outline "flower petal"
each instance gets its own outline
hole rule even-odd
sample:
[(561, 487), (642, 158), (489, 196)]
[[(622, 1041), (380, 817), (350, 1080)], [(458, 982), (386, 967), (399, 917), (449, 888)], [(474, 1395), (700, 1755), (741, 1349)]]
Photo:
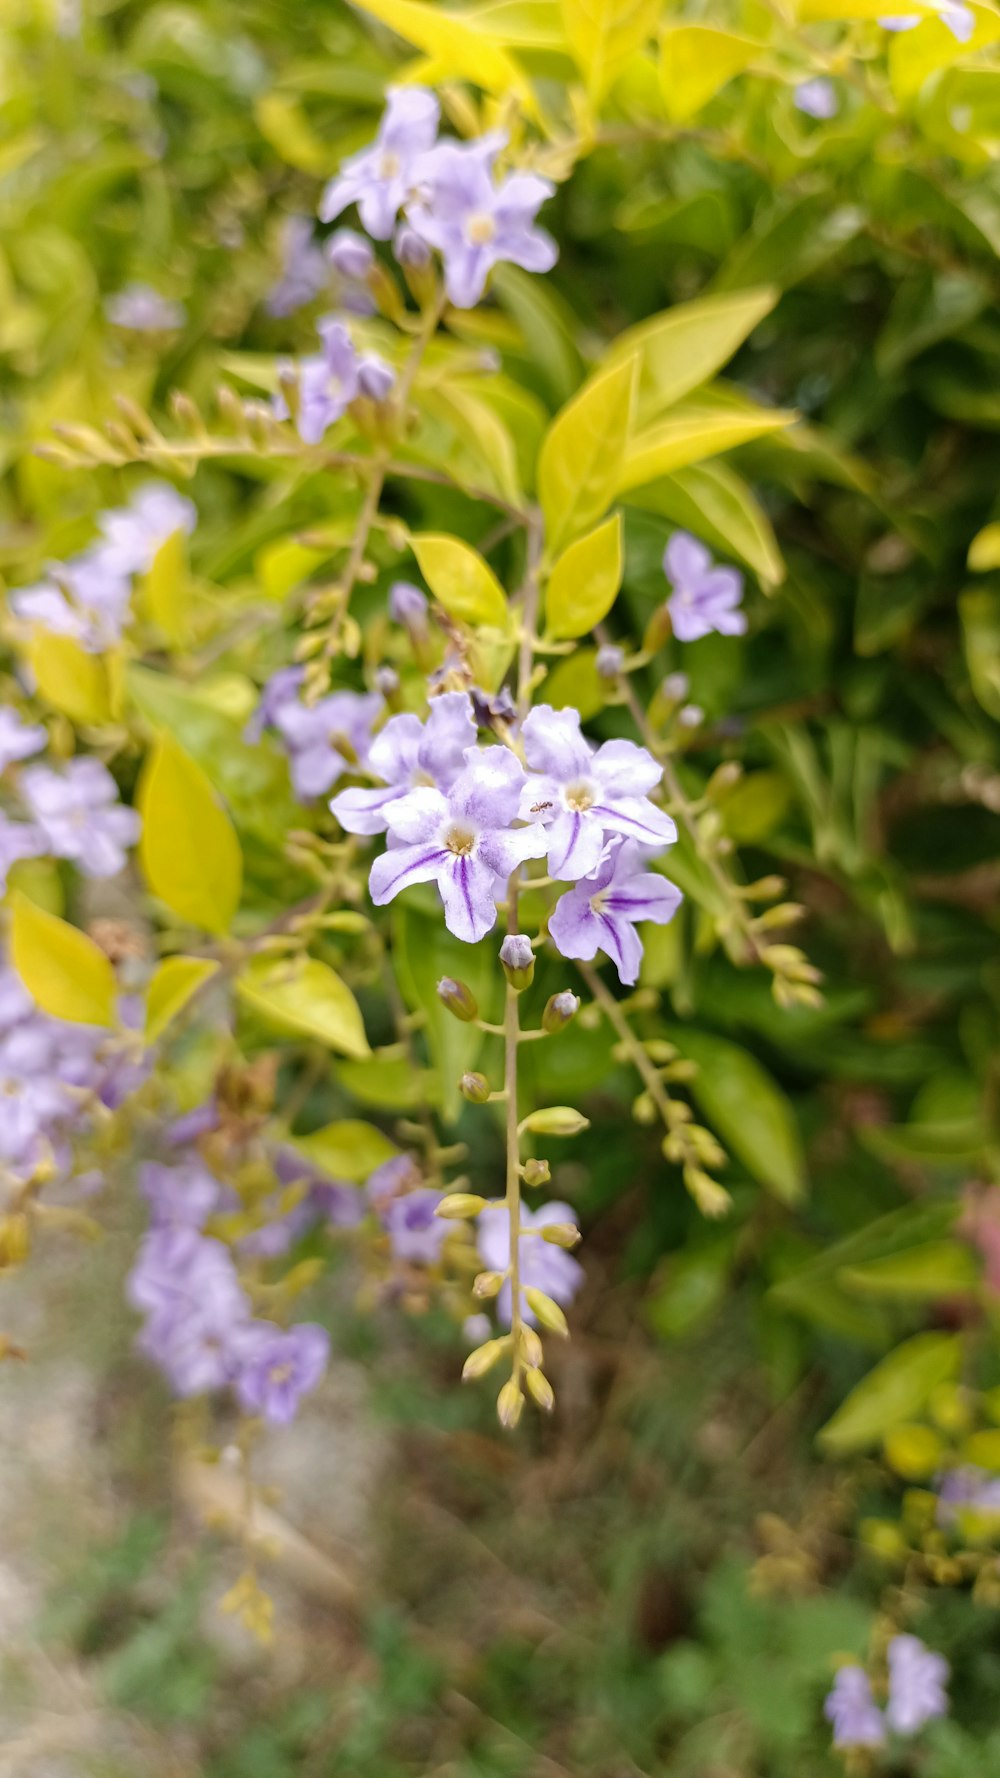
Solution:
[(526, 761), (532, 770), (550, 775), (561, 783), (589, 773), (592, 755), (590, 746), (581, 733), (579, 713), (571, 708), (556, 710), (546, 704), (533, 708), (525, 720), (521, 730)]
[(562, 895), (551, 914), (549, 922), (549, 934), (563, 957), (592, 961), (601, 944), (601, 932), (597, 918), (591, 909), (589, 895), (585, 887), (581, 885)]
[(607, 833), (617, 833), (636, 840), (646, 846), (663, 848), (676, 842), (677, 832), (674, 820), (644, 797), (620, 797), (613, 803), (594, 804), (591, 814)]
[(385, 809), (386, 824), (391, 833), (406, 844), (425, 843), (435, 837), (449, 813), (449, 804), (441, 792), (431, 787), (418, 787), (389, 802)]
[(550, 874), (559, 880), (576, 881), (589, 876), (599, 865), (603, 849), (602, 821), (593, 819), (594, 811), (583, 813), (566, 809), (546, 831)]
[(495, 875), (487, 864), (471, 855), (456, 855), (448, 853), (439, 877), (439, 888), (445, 911), (445, 923), (449, 931), (463, 942), (474, 943), (486, 935), (496, 923), (497, 911), (494, 897)]
[(348, 788), (332, 799), (329, 806), (340, 825), (347, 832), (362, 835), (374, 835), (386, 830), (385, 809), (392, 800), (398, 800), (396, 789), (391, 785), (383, 788)]
[(660, 783), (663, 768), (647, 749), (625, 739), (616, 739), (603, 743), (598, 749), (591, 764), (592, 775), (599, 781), (603, 797), (607, 799), (620, 796), (645, 796)]
[(435, 880), (452, 856), (446, 849), (435, 845), (418, 844), (399, 846), (379, 856), (373, 863), (370, 874), (369, 889), (372, 901), (377, 906), (385, 905), (407, 886)]

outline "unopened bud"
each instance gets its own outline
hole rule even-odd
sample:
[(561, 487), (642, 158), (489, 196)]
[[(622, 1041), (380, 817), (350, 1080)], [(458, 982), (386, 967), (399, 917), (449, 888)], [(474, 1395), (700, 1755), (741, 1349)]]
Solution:
[(536, 1404), (546, 1412), (551, 1412), (555, 1402), (554, 1392), (551, 1385), (540, 1369), (536, 1367), (527, 1370), (525, 1374), (525, 1382), (528, 1390)]
[(478, 1273), (473, 1283), (473, 1294), (480, 1299), (489, 1299), (496, 1296), (501, 1288), (504, 1281), (504, 1274), (498, 1271), (488, 1272)]
[(699, 1168), (687, 1164), (682, 1171), (685, 1186), (703, 1215), (712, 1219), (717, 1219), (727, 1214), (731, 1206), (732, 1200), (728, 1191)]
[(411, 634), (421, 638), (426, 637), (428, 603), (426, 597), (418, 587), (405, 581), (397, 581), (390, 587), (388, 606), (390, 616), (394, 622), (407, 629)]
[(445, 975), (437, 981), (436, 990), (438, 997), (444, 1006), (457, 1018), (464, 1022), (473, 1022), (478, 1016), (479, 1011), (476, 999), (465, 983)]
[(352, 229), (345, 227), (337, 230), (326, 243), (326, 256), (335, 270), (345, 277), (358, 280), (364, 280), (373, 268), (374, 262), (373, 249), (366, 238)]
[(557, 1303), (544, 1292), (535, 1287), (527, 1286), (523, 1289), (525, 1298), (536, 1317), (543, 1327), (563, 1337), (568, 1337), (569, 1330), (564, 1313)]
[(671, 703), (681, 703), (686, 697), (689, 690), (690, 683), (687, 675), (681, 672), (676, 672), (665, 677), (660, 688), (662, 697)]
[(770, 900), (784, 893), (787, 887), (787, 882), (785, 878), (776, 874), (763, 877), (750, 884), (743, 887), (740, 892), (744, 899), (752, 901), (763, 901)]
[(368, 353), (358, 360), (358, 384), (361, 393), (376, 403), (385, 402), (395, 385), (395, 374), (391, 366), (376, 353)]
[(374, 680), (375, 688), (387, 701), (395, 699), (400, 691), (400, 676), (392, 666), (381, 666), (375, 671)]
[(497, 1402), (497, 1412), (500, 1423), (505, 1429), (512, 1430), (518, 1425), (523, 1411), (524, 1398), (519, 1385), (511, 1378), (500, 1391)]
[(582, 1238), (580, 1230), (573, 1224), (564, 1222), (545, 1225), (540, 1231), (543, 1240), (549, 1243), (568, 1250), (577, 1246)]
[(520, 1332), (520, 1351), (526, 1365), (530, 1368), (536, 1367), (542, 1363), (543, 1355), (542, 1343), (535, 1329), (523, 1323)]
[(466, 1359), (463, 1367), (462, 1376), (463, 1381), (475, 1380), (485, 1375), (502, 1354), (509, 1344), (508, 1338), (496, 1338), (488, 1341), (471, 1352)]
[(704, 722), (704, 710), (699, 706), (691, 704), (682, 707), (678, 714), (678, 722), (681, 727), (691, 730), (698, 728)]
[(439, 1217), (449, 1219), (468, 1220), (479, 1214), (486, 1206), (486, 1200), (476, 1194), (456, 1192), (446, 1195), (436, 1206), (434, 1214)]
[(460, 1093), (468, 1102), (479, 1105), (484, 1104), (489, 1100), (491, 1092), (489, 1081), (481, 1072), (467, 1072), (460, 1077), (459, 1086)]
[(569, 1137), (580, 1133), (589, 1127), (589, 1120), (574, 1108), (563, 1106), (547, 1108), (531, 1113), (523, 1121), (521, 1129), (543, 1134)]
[(529, 987), (533, 979), (535, 968), (535, 959), (530, 939), (526, 934), (510, 934), (504, 940), (500, 949), (499, 955), (507, 981), (517, 992)]
[(647, 624), (643, 639), (643, 651), (649, 654), (656, 654), (669, 639), (672, 633), (672, 624), (668, 606), (665, 601), (655, 609)]
[(625, 651), (619, 645), (605, 644), (598, 649), (595, 661), (596, 672), (600, 678), (609, 681), (617, 679), (623, 672), (625, 660)]
[(399, 264), (408, 269), (422, 269), (429, 264), (431, 257), (430, 248), (411, 226), (404, 223), (397, 228), (393, 241), (393, 252)]
[(580, 999), (569, 990), (563, 990), (549, 998), (542, 1014), (541, 1024), (543, 1029), (550, 1034), (554, 1034), (562, 1030), (572, 1021), (580, 1007)]
[(522, 1177), (528, 1186), (534, 1187), (549, 1183), (551, 1176), (550, 1169), (548, 1161), (544, 1159), (533, 1158), (524, 1162), (521, 1168)]
[(736, 760), (729, 760), (722, 763), (712, 774), (706, 786), (705, 794), (711, 801), (729, 792), (741, 778), (743, 771), (742, 765)]

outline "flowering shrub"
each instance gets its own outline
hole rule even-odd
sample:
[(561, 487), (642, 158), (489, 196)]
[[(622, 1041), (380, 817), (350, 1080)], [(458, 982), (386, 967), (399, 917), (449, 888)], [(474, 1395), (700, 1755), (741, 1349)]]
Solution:
[[(126, 1288), (139, 1352), (242, 1466), (247, 1564), (228, 1601), (260, 1633), (270, 1625), (253, 1512), (255, 1443), (289, 1426), (328, 1370), (334, 1304), (442, 1318), (454, 1381), (492, 1394), (503, 1429), (560, 1409), (560, 1347), (595, 1287), (585, 1235), (613, 1199), (627, 1208), (644, 1328), (666, 1342), (698, 1338), (744, 1286), (774, 1395), (823, 1370), (820, 1447), (845, 1470), (880, 1601), (866, 1646), (824, 1648), (834, 1749), (885, 1760), (947, 1713), (947, 1660), (911, 1629), (935, 1586), (996, 1594), (995, 1203), (995, 1090), (994, 864), (999, 696), (994, 360), (996, 15), (987, 5), (925, 5), (894, 18), (856, 0), (804, 0), (788, 20), (749, 4), (676, 17), (649, 3), (454, 7), (371, 0), (327, 26), (268, 8), (227, 46), (227, 6), (183, 10), (125, 8), (127, 51), (100, 20), (25, 6), (0, 75), (37, 56), (82, 90), (99, 76), (117, 153), (84, 136), (119, 198), (75, 190), (66, 122), (38, 99), (40, 139), (6, 202), (27, 246), (12, 258), (10, 312), (0, 819), (6, 955), (0, 989), (0, 1257), (18, 1268), (58, 1236), (99, 1231), (105, 1199), (141, 1200)], [(231, 114), (240, 167), (203, 117), (206, 90)], [(328, 84), (314, 69), (330, 53), (365, 79)], [(788, 1573), (764, 1555), (755, 1582), (780, 1592)]]

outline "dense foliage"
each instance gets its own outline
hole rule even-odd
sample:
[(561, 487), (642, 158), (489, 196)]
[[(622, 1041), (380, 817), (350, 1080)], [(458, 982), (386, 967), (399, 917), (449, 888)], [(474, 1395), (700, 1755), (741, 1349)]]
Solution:
[[(564, 1474), (536, 1521), (509, 1533), (506, 1561), (545, 1575), (546, 1613), (581, 1611), (591, 1654), (502, 1622), (469, 1689), (515, 1739), (436, 1734), (464, 1602), (448, 1579), (433, 1659), (385, 1613), (368, 1628), (384, 1673), (384, 1718), (325, 1737), (305, 1695), (268, 1739), (212, 1748), (213, 1772), (528, 1772), (565, 1769), (718, 1773), (989, 1770), (1000, 1580), (997, 820), (1000, 810), (999, 12), (981, 0), (923, 0), (884, 24), (886, 0), (733, 1), (677, 12), (651, 0), (508, 0), (447, 10), (422, 0), (14, 2), (0, 50), (0, 566), (5, 584), (0, 813), (6, 959), (0, 983), (0, 1259), (43, 1288), (47, 1257), (108, 1228), (127, 1231), (129, 1340), (169, 1386), (185, 1463), (235, 1462), (242, 1490), (228, 1608), (265, 1640), (274, 1631), (257, 1452), (322, 1410), (330, 1352), (365, 1353), (398, 1421), (488, 1432), (520, 1449), (505, 1510), (532, 1514), (532, 1474)], [(671, 1606), (637, 1634), (613, 1605), (607, 1693), (591, 1692), (602, 1562), (596, 1499), (621, 1491), (608, 1517), (630, 1575), (668, 1574)], [(728, 1548), (690, 1504), (681, 1530), (635, 1538), (626, 1500), (651, 1486), (660, 1528), (693, 1447)], [(127, 1591), (157, 1552), (141, 1523), (109, 1558)], [(438, 1475), (473, 1516), (491, 1510), (450, 1451)], [(776, 1424), (781, 1461), (764, 1486), (739, 1471)], [(188, 1607), (180, 1608), (180, 1695), (203, 1657)], [(23, 1357), (15, 1316), (2, 1330), (8, 1358)], [(419, 1616), (415, 1574), (393, 1596)]]

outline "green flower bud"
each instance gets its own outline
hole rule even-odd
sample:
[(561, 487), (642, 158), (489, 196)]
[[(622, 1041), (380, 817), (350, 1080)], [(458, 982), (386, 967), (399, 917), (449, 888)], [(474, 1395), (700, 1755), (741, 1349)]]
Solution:
[(435, 1208), (434, 1215), (448, 1219), (468, 1220), (479, 1214), (486, 1206), (486, 1200), (477, 1195), (463, 1192), (455, 1192), (445, 1196)]
[(543, 1011), (541, 1022), (543, 1029), (550, 1034), (554, 1034), (562, 1030), (572, 1021), (580, 1007), (580, 999), (569, 990), (563, 990), (549, 998)]
[(523, 1411), (524, 1397), (519, 1385), (511, 1378), (500, 1391), (497, 1402), (497, 1413), (501, 1424), (505, 1429), (512, 1430), (518, 1425)]
[(468, 1102), (476, 1104), (483, 1104), (487, 1102), (490, 1096), (491, 1089), (487, 1079), (483, 1074), (476, 1072), (467, 1072), (460, 1078), (459, 1089), (462, 1095)]
[(535, 960), (529, 937), (524, 934), (513, 934), (507, 936), (502, 943), (499, 955), (507, 981), (516, 991), (521, 991), (530, 986), (534, 976)]
[(577, 1134), (589, 1127), (589, 1120), (574, 1108), (562, 1106), (548, 1108), (531, 1113), (523, 1121), (521, 1129), (543, 1134), (569, 1137)]
[(463, 983), (453, 978), (445, 976), (439, 979), (436, 985), (436, 992), (443, 1005), (457, 1018), (463, 1022), (471, 1022), (477, 1019), (479, 1010), (477, 1002), (470, 989)]
[(521, 1168), (521, 1173), (526, 1185), (534, 1187), (548, 1183), (551, 1177), (548, 1160), (533, 1158), (524, 1162)]

